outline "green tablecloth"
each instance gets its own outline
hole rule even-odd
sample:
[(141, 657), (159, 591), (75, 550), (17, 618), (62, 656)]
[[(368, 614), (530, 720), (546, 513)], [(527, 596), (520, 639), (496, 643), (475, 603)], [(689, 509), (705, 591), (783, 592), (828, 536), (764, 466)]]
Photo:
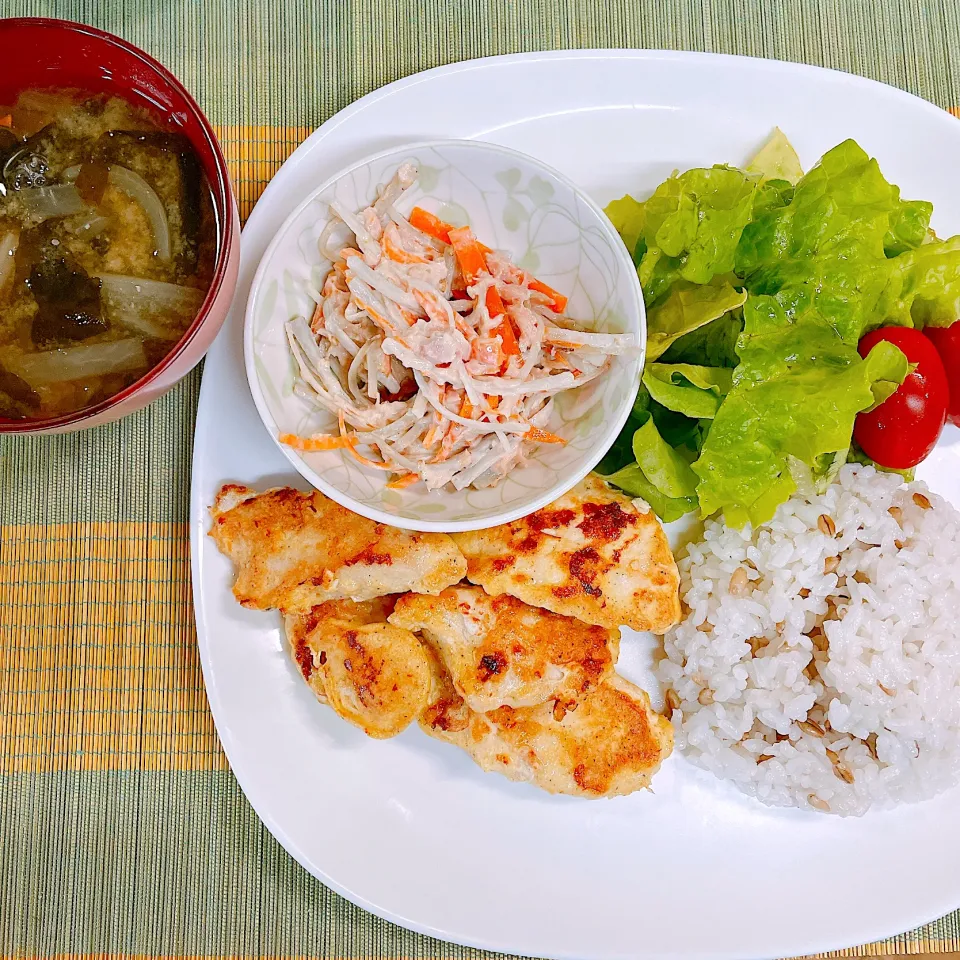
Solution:
[[(198, 370), (163, 399), (119, 424), (68, 437), (0, 440), (0, 946), (3, 956), (95, 955), (329, 957), (462, 957), (478, 953), (407, 933), (348, 904), (305, 873), (264, 829), (241, 794), (219, 747), (202, 688), (190, 602), (187, 524), (193, 422), (200, 377)], [(859, 73), (905, 88), (945, 107), (960, 104), (960, 9), (954, 0), (849, 0), (675, 0), (643, 3), (620, 0), (475, 0), (262, 2), (0, 0), (0, 16), (45, 15), (84, 20), (123, 36), (161, 59), (181, 77), (221, 132), (244, 214), (283, 159), (311, 130), (354, 99), (388, 82), (438, 64), (485, 55), (566, 47), (652, 47), (718, 51), (805, 61)], [(960, 912), (933, 924), (850, 955), (960, 951)]]

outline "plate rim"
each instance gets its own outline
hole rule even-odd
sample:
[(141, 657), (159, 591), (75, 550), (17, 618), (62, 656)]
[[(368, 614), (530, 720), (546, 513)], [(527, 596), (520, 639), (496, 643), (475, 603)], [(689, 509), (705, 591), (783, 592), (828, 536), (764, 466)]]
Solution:
[[(958, 123), (947, 111), (913, 93), (872, 78), (814, 64), (714, 52), (627, 48), (593, 48), (543, 51), (488, 56), (437, 66), (388, 83), (357, 99), (323, 122), (297, 147), (271, 179), (247, 221), (243, 233), (259, 222), (258, 213), (277, 191), (281, 174), (288, 174), (341, 125), (380, 100), (439, 76), (476, 71), (501, 64), (562, 60), (620, 60), (733, 63), (757, 70), (799, 74), (822, 74), (864, 88), (880, 88), (886, 96), (899, 99), (928, 114), (944, 125)], [(301, 867), (334, 892), (377, 917), (417, 933), (480, 950), (515, 954), (515, 948), (494, 938), (480, 939), (460, 936), (381, 907), (340, 883), (316, 865), (308, 865), (304, 854), (280, 824), (264, 811), (247, 786), (254, 781), (224, 725), (218, 719), (223, 708), (211, 663), (202, 586), (203, 553), (207, 546), (207, 505), (200, 502), (197, 478), (202, 452), (199, 411), (213, 388), (205, 369), (199, 393), (191, 470), (190, 540), (191, 576), (201, 669), (220, 743), (246, 800), (268, 830)], [(935, 920), (959, 907), (952, 897), (944, 896), (942, 901), (891, 922), (880, 916), (864, 938), (852, 943), (825, 936), (805, 941), (802, 951), (809, 954), (836, 950), (892, 937)], [(710, 960), (751, 960), (769, 956), (769, 950), (760, 954), (722, 948), (709, 953)], [(677, 960), (692, 960), (690, 951), (672, 951), (660, 956)], [(581, 955), (574, 952), (553, 953), (556, 960), (580, 960)], [(229, 318), (220, 337), (227, 337)]]

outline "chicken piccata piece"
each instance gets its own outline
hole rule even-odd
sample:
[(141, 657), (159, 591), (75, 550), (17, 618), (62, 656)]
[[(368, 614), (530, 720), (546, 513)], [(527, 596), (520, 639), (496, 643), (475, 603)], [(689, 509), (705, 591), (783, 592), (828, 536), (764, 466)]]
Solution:
[(420, 717), (420, 727), (432, 737), (462, 747), (485, 772), (498, 772), (513, 780), (528, 782), (549, 792), (591, 798), (622, 796), (645, 787), (674, 746), (671, 722), (653, 711), (646, 693), (615, 673), (599, 684), (571, 711), (553, 702), (517, 709), (505, 706), (483, 714), (470, 709), (456, 689), (450, 675), (434, 649), (432, 686), (429, 702)]
[(308, 614), (285, 614), (284, 623), (291, 652), (306, 681), (321, 702), (328, 703), (337, 714), (375, 738), (391, 738), (407, 727), (426, 707), (432, 687), (432, 655), (412, 632), (386, 622), (396, 597), (385, 597), (360, 603), (349, 600), (331, 601), (313, 608)]
[(400, 597), (388, 622), (423, 634), (439, 652), (457, 692), (472, 710), (483, 712), (502, 707), (529, 707), (552, 700), (571, 707), (612, 672), (619, 652), (619, 632), (532, 607), (510, 596), (491, 597), (480, 588), (471, 586), (448, 587), (437, 597), (410, 594)]
[(260, 494), (244, 486), (228, 484), (221, 489), (211, 510), (213, 521), (210, 533), (221, 551), (233, 560), (237, 573), (232, 592), (242, 605), (258, 609), (278, 608), (288, 613), (306, 613), (319, 604), (336, 599), (368, 600), (382, 595), (412, 591), (434, 595), (465, 577), (466, 562), (449, 535), (405, 531), (361, 517), (316, 491), (307, 494), (291, 488), (277, 488)]
[(680, 620), (679, 573), (664, 530), (652, 510), (643, 511), (626, 496), (615, 492), (599, 477), (591, 474), (576, 487), (546, 507), (522, 519), (488, 529), (451, 535), (467, 559), (467, 578), (493, 596), (508, 594), (530, 604), (589, 623), (614, 628), (623, 625), (642, 631), (664, 632)]

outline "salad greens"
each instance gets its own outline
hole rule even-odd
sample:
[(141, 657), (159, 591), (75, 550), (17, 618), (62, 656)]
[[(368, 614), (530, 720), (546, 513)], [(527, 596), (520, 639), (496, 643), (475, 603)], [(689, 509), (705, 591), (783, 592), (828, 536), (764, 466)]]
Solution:
[(760, 149), (746, 167), (748, 173), (759, 175), (762, 179), (781, 179), (795, 185), (803, 176), (803, 170), (796, 152), (783, 132), (777, 126), (768, 140)]
[(727, 280), (714, 281), (700, 286), (680, 282), (656, 305), (650, 308), (648, 314), (647, 359), (656, 360), (674, 343), (682, 337), (722, 317), (730, 311), (743, 305), (747, 297), (746, 290), (739, 291)]
[(714, 419), (723, 399), (731, 388), (733, 372), (729, 368), (684, 364), (651, 363), (646, 365), (642, 381), (652, 399), (668, 409), (692, 418)]
[(851, 139), (833, 148), (805, 175), (787, 138), (778, 129), (744, 170), (719, 165), (672, 175), (643, 203), (628, 195), (610, 204), (606, 211), (632, 253), (647, 305), (647, 365), (627, 427), (597, 468), (626, 493), (644, 498), (665, 521), (699, 508), (703, 517), (719, 511), (734, 526), (765, 521), (801, 484), (829, 482), (846, 459), (863, 457), (850, 447), (855, 416), (888, 398), (910, 371), (905, 355), (893, 345), (882, 341), (863, 359), (856, 348), (863, 334), (881, 325), (950, 325), (960, 314), (960, 236), (940, 242), (930, 230), (931, 203), (903, 200), (872, 159)]

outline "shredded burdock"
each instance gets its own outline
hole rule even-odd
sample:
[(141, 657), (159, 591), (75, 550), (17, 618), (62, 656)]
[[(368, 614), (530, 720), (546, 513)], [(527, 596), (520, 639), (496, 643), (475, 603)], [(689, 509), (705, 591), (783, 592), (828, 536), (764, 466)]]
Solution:
[(403, 164), (372, 205), (356, 213), (332, 202), (330, 220), (319, 239), (320, 254), (332, 263), (310, 319), (299, 317), (287, 323), (287, 339), (299, 373), (297, 395), (338, 417), (339, 433), (302, 437), (283, 434), (281, 441), (303, 452), (342, 448), (364, 465), (388, 472), (390, 487), (401, 488), (423, 480), (428, 489), (493, 486), (528, 457), (534, 444), (566, 442), (547, 429), (556, 395), (591, 382), (609, 366), (611, 356), (638, 349), (631, 334), (603, 334), (576, 330), (565, 314), (567, 299), (514, 264), (506, 254), (481, 244), (468, 227), (453, 227), (417, 206), (407, 217), (397, 207), (418, 176), (414, 165)]

